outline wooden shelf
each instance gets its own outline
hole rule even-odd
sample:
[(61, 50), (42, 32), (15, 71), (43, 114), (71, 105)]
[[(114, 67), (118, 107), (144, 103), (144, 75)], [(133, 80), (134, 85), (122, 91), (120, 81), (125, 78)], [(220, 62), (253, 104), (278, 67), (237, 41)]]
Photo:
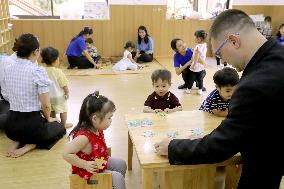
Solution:
[(11, 53), (12, 51), (11, 47), (12, 45), (13, 40), (12, 27), (9, 22), (10, 22), (9, 11), (9, 1), (7, 0), (1, 0), (0, 9), (0, 48), (0, 53)]

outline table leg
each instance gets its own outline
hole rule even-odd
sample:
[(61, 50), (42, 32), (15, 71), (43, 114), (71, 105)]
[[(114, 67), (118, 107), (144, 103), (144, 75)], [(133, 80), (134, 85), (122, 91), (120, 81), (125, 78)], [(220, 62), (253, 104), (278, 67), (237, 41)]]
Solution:
[(142, 168), (142, 189), (152, 189), (153, 187), (153, 180), (154, 170), (150, 168)]
[(132, 164), (133, 150), (133, 144), (131, 138), (129, 134), (129, 131), (128, 134), (128, 170), (132, 170)]

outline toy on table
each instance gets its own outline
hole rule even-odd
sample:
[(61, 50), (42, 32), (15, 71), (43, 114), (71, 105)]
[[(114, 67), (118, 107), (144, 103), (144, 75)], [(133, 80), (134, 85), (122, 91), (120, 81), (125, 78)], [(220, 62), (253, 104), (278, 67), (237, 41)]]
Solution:
[(167, 115), (167, 113), (163, 111), (164, 112), (159, 112), (156, 114), (160, 117), (166, 117)]
[(146, 119), (141, 119), (129, 120), (128, 122), (128, 126), (131, 127), (143, 127), (152, 126), (153, 124), (153, 122), (152, 121), (145, 118)]
[(204, 132), (202, 128), (192, 128), (190, 131), (191, 133), (189, 137), (190, 139), (194, 139), (201, 138), (204, 136)]
[(146, 137), (144, 138), (149, 138), (154, 136), (155, 135), (157, 134), (150, 130), (147, 131), (144, 131), (142, 134), (142, 136)]
[(176, 131), (169, 131), (167, 134), (168, 137), (171, 138), (176, 138), (178, 136), (178, 132)]

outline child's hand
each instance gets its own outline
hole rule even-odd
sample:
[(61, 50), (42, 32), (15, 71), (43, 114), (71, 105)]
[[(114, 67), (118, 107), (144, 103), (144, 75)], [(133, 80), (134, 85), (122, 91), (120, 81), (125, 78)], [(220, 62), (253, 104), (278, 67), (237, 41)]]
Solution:
[(102, 68), (101, 67), (101, 64), (95, 64), (95, 68), (98, 69)]
[(69, 99), (69, 94), (65, 94), (64, 96), (66, 100)]
[(95, 161), (85, 161), (84, 168), (83, 169), (87, 170), (89, 172), (94, 174), (98, 169), (97, 170), (97, 165)]
[(162, 112), (164, 112), (160, 109), (155, 109), (155, 111), (154, 109), (155, 113)]
[(191, 66), (192, 62), (190, 61), (186, 63), (185, 66), (187, 67)]
[(172, 111), (171, 109), (167, 108), (164, 110), (164, 112), (169, 113), (173, 112)]
[(49, 122), (59, 122), (58, 118), (54, 118), (50, 117), (46, 120)]

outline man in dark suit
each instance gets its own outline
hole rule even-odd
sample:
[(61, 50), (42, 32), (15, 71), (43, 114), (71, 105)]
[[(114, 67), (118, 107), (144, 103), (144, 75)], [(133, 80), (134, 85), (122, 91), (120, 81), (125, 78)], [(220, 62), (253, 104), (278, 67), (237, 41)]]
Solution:
[(186, 139), (165, 139), (155, 145), (158, 154), (163, 155), (168, 155), (170, 164), (204, 164), (221, 162), (231, 157), (240, 152), (242, 156), (243, 166), (241, 178), (238, 185), (238, 189), (252, 189), (256, 188), (271, 189), (279, 189), (279, 185), (284, 172), (284, 129), (283, 112), (282, 107), (284, 107), (284, 48), (273, 40), (268, 41), (255, 27), (253, 22), (248, 15), (241, 11), (237, 10), (227, 10), (219, 15), (214, 22), (211, 28), (210, 32), (212, 48), (217, 56), (221, 57), (224, 61), (228, 62), (239, 71), (243, 71), (241, 79), (230, 101), (228, 117), (211, 133), (199, 139), (194, 140)]

